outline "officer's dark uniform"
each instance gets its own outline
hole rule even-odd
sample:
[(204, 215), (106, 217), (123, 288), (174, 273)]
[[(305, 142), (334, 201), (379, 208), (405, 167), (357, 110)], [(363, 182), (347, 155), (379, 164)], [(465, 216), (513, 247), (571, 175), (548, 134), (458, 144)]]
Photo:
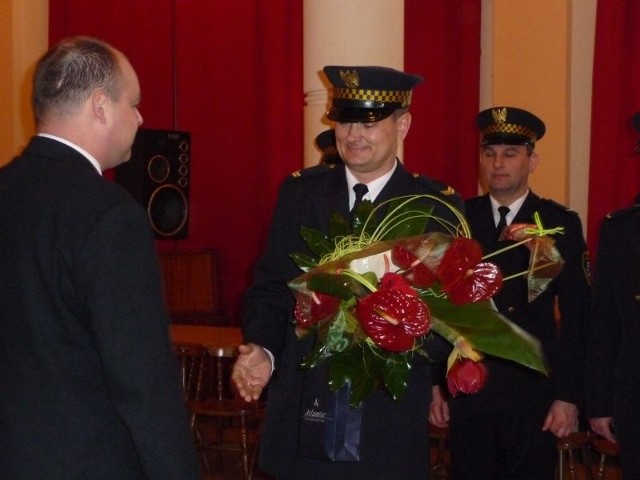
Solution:
[[(420, 357), (413, 362), (409, 386), (404, 396), (396, 403), (385, 390), (377, 390), (363, 401), (359, 462), (337, 462), (308, 458), (298, 451), (298, 433), (301, 414), (300, 403), (307, 374), (299, 366), (304, 355), (310, 351), (312, 338), (299, 341), (294, 334), (293, 319), (294, 300), (287, 286), (288, 282), (302, 273), (289, 258), (290, 253), (308, 251), (298, 232), (302, 225), (327, 232), (328, 221), (333, 211), (348, 216), (349, 201), (345, 164), (316, 166), (293, 174), (281, 186), (272, 222), (267, 249), (256, 265), (254, 281), (246, 296), (244, 326), (245, 340), (268, 348), (275, 356), (275, 371), (268, 388), (267, 414), (263, 428), (259, 462), (263, 469), (283, 479), (354, 480), (424, 480), (428, 478), (428, 437), (427, 432), (428, 410), (431, 398), (431, 364)], [(330, 119), (352, 123), (371, 122), (383, 119), (399, 108), (408, 108), (411, 90), (422, 78), (393, 70), (376, 67), (326, 67), (325, 72), (334, 85), (333, 107), (328, 115)], [(444, 185), (422, 176), (410, 174), (398, 161), (395, 171), (376, 199), (376, 203), (402, 195), (429, 194), (439, 196), (459, 208), (463, 208), (460, 197)], [(425, 347), (433, 358), (446, 358), (450, 346), (441, 340), (426, 342)], [(452, 213), (437, 203), (435, 214), (455, 223)], [(435, 221), (427, 229), (436, 227)]]
[(621, 446), (621, 463), (624, 479), (640, 479), (640, 412), (638, 404), (640, 397), (640, 312), (640, 204), (630, 208), (608, 215), (601, 224), (594, 277), (594, 312), (592, 316), (589, 340), (589, 353), (587, 365), (586, 414), (588, 418), (613, 417), (615, 434)]
[[(452, 457), (452, 477), (457, 480), (476, 479), (488, 480), (517, 479), (552, 480), (556, 459), (556, 440), (552, 433), (540, 431), (552, 402), (557, 399), (576, 404), (581, 404), (584, 352), (584, 334), (589, 302), (589, 291), (586, 267), (586, 247), (578, 214), (563, 206), (530, 192), (512, 223), (534, 224), (533, 213), (538, 212), (545, 228), (564, 227), (564, 234), (554, 236), (557, 248), (566, 262), (563, 270), (550, 284), (546, 291), (532, 302), (528, 302), (526, 277), (506, 280), (502, 289), (494, 298), (498, 311), (540, 340), (550, 368), (551, 377), (547, 378), (515, 363), (489, 357), (483, 360), (489, 372), (485, 386), (475, 395), (459, 396), (450, 400), (451, 415), (450, 426)], [(478, 125), (483, 136), (481, 144), (532, 144), (544, 134), (544, 123), (528, 112), (508, 107), (484, 110), (478, 116)], [(486, 255), (512, 243), (497, 240), (495, 222), (489, 194), (465, 201), (466, 213), (473, 237), (481, 243)], [(497, 263), (505, 278), (529, 269), (530, 251), (524, 245), (492, 257), (489, 261)], [(560, 336), (554, 314), (556, 300), (561, 317)]]

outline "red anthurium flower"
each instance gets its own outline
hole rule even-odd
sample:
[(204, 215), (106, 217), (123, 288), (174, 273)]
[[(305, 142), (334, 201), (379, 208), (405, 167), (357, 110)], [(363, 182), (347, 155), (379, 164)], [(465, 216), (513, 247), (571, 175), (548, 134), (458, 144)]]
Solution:
[(395, 273), (389, 272), (384, 274), (380, 281), (380, 288), (384, 290), (394, 289), (399, 290), (408, 295), (417, 296), (417, 291), (412, 288), (405, 278)]
[(430, 328), (430, 313), (428, 307), (415, 295), (406, 294), (397, 289), (380, 289), (359, 300), (356, 309), (356, 313), (366, 334), (373, 339), (376, 344), (382, 348), (390, 351), (401, 352), (409, 350), (413, 347), (415, 338), (427, 334)]
[(329, 317), (335, 313), (340, 305), (341, 299), (336, 297), (318, 292), (311, 292), (311, 295), (299, 295), (294, 311), (294, 315), (298, 326), (304, 329), (310, 328), (319, 322)]
[(453, 241), (445, 253), (441, 263), (437, 271), (437, 276), (446, 292), (450, 286), (451, 286), (467, 275), (482, 259), (482, 250), (480, 245), (474, 240), (464, 237), (456, 237)]
[(412, 284), (419, 287), (427, 288), (433, 284), (436, 280), (435, 274), (425, 265), (418, 259), (418, 257), (406, 249), (399, 246), (394, 246), (392, 250), (392, 262), (397, 266), (403, 270), (402, 275)]
[(458, 237), (451, 244), (444, 256), (437, 273), (443, 288), (449, 300), (456, 305), (487, 300), (495, 295), (502, 286), (502, 275), (497, 266), (491, 263), (479, 263), (482, 258), (482, 251), (480, 246), (476, 241), (463, 237)]
[(447, 297), (453, 304), (460, 305), (482, 301), (490, 299), (501, 289), (503, 282), (502, 274), (496, 265), (491, 263), (485, 262), (477, 265), (462, 278), (457, 282), (450, 286), (447, 292)]
[(477, 393), (484, 385), (487, 375), (487, 370), (483, 364), (467, 358), (462, 358), (455, 361), (455, 362), (449, 370), (447, 376), (447, 383), (449, 392), (455, 397), (458, 393), (469, 394)]

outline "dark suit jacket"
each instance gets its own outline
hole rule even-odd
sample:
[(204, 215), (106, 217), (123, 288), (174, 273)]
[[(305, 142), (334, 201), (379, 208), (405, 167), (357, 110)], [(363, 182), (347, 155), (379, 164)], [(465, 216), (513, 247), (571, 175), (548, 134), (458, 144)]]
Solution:
[[(330, 214), (335, 211), (348, 215), (348, 194), (344, 165), (314, 167), (292, 176), (281, 186), (266, 251), (256, 266), (254, 282), (246, 295), (245, 340), (264, 346), (274, 353), (276, 370), (269, 386), (267, 413), (260, 453), (263, 468), (281, 477), (300, 479), (384, 479), (395, 478), (423, 480), (428, 477), (427, 417), (431, 394), (430, 364), (424, 360), (414, 362), (408, 390), (400, 402), (395, 402), (385, 390), (376, 391), (364, 401), (362, 422), (360, 462), (332, 462), (310, 459), (297, 455), (298, 445), (297, 439), (300, 414), (300, 401), (305, 374), (299, 367), (301, 360), (311, 347), (313, 339), (297, 340), (292, 326), (294, 301), (286, 283), (302, 273), (289, 258), (290, 253), (308, 251), (299, 234), (300, 227), (305, 226), (326, 231)], [(462, 210), (462, 203), (457, 195), (446, 196), (441, 193), (446, 187), (424, 177), (411, 175), (400, 164), (375, 202), (403, 195), (429, 193), (447, 199)], [(434, 359), (445, 357), (449, 346), (441, 339), (428, 342), (427, 349)], [(435, 215), (454, 221), (451, 211), (436, 203)], [(435, 223), (427, 226), (427, 230), (439, 229)]]
[(640, 448), (640, 419), (638, 403), (640, 396), (640, 351), (638, 345), (640, 341), (640, 206), (636, 206), (612, 214), (602, 222), (596, 259), (594, 287), (594, 305), (589, 338), (589, 353), (587, 369), (586, 410), (587, 417), (614, 417), (614, 430), (622, 446), (622, 465), (625, 478), (640, 478), (640, 458), (637, 454)]
[(34, 137), (21, 156), (0, 171), (0, 378), (0, 471), (5, 479), (103, 479), (107, 480), (178, 479), (197, 480), (199, 468), (189, 433), (185, 406), (180, 393), (177, 363), (170, 350), (168, 327), (153, 237), (143, 208), (117, 185), (102, 178), (88, 160), (72, 148), (49, 138)]
[[(554, 236), (558, 250), (566, 262), (562, 271), (535, 301), (528, 303), (526, 281), (524, 277), (505, 281), (502, 289), (494, 298), (498, 310), (511, 320), (541, 341), (550, 371), (551, 382), (543, 381), (543, 385), (537, 385), (544, 378), (533, 371), (510, 362), (489, 358), (485, 360), (489, 369), (489, 374), (486, 385), (478, 394), (460, 399), (471, 404), (476, 403), (492, 409), (502, 402), (522, 401), (517, 392), (528, 395), (532, 390), (518, 387), (525, 385), (542, 388), (536, 398), (550, 405), (552, 400), (557, 399), (581, 405), (584, 375), (586, 320), (588, 315), (590, 298), (587, 266), (586, 247), (579, 218), (576, 213), (550, 200), (540, 198), (531, 191), (512, 223), (533, 223), (533, 212), (539, 212), (544, 228), (564, 227), (564, 234)], [(485, 253), (492, 252), (512, 242), (497, 242), (495, 225), (489, 195), (469, 199), (465, 204), (467, 217), (471, 226), (472, 236), (482, 244)], [(527, 270), (530, 256), (529, 251), (524, 245), (500, 254), (488, 260), (497, 264), (505, 277)], [(560, 332), (554, 315), (554, 309), (556, 298), (561, 319)], [(535, 400), (529, 396), (527, 402)]]

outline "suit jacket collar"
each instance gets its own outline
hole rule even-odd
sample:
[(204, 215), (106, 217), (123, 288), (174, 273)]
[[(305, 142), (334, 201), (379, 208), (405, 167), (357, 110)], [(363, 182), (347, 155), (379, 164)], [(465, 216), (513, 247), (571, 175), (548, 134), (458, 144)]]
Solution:
[(540, 197), (535, 194), (530, 190), (522, 206), (514, 218), (513, 223), (533, 223), (533, 216), (538, 207), (540, 201)]
[(84, 168), (80, 166), (92, 170), (95, 174), (100, 175), (93, 165), (83, 154), (71, 147), (54, 139), (40, 136), (33, 136), (21, 155), (26, 156), (48, 157), (60, 162), (72, 162), (78, 164), (78, 168)]

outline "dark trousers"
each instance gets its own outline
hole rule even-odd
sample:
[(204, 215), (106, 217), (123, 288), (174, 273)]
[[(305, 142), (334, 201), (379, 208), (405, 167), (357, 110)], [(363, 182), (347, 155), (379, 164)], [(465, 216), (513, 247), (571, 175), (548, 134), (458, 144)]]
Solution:
[(541, 431), (548, 409), (548, 402), (541, 402), (533, 398), (526, 402), (518, 402), (510, 403), (498, 400), (491, 406), (482, 402), (479, 406), (472, 398), (456, 398), (451, 401), (450, 444), (452, 471), (451, 480), (553, 480), (557, 458), (556, 439), (553, 434)]

